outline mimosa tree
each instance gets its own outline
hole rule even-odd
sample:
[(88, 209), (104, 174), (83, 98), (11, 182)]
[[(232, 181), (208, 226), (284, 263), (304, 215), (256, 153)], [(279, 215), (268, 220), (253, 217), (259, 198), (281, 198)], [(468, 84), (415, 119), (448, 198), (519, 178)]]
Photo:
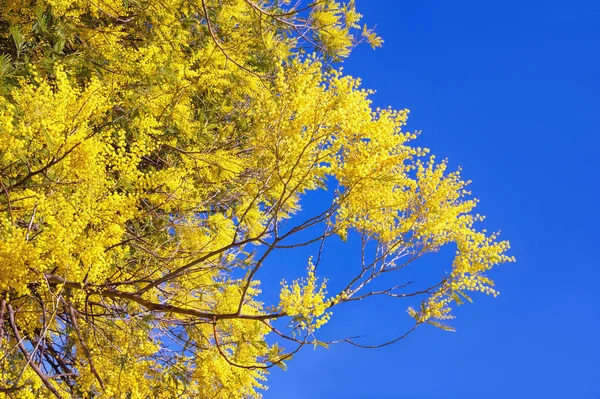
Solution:
[[(415, 134), (403, 131), (408, 110), (374, 109), (358, 80), (344, 75), (335, 67), (359, 41), (378, 46), (382, 41), (369, 29), (358, 25), (360, 17), (353, 5), (326, 0), (303, 6), (286, 1), (210, 0), (8, 0), (0, 8), (0, 398), (175, 398), (259, 398), (269, 367), (283, 364), (303, 346), (321, 344), (318, 329), (335, 315), (335, 306), (377, 295), (420, 298), (421, 305), (407, 310), (413, 326), (386, 343), (397, 341), (427, 322), (446, 329), (452, 305), (467, 298), (466, 290), (496, 295), (492, 281), (484, 275), (493, 266), (513, 259), (505, 255), (509, 243), (474, 227), (480, 217), (461, 177), (414, 144)], [(283, 284), (276, 303), (263, 303), (257, 274), (274, 253), (301, 246), (316, 248), (302, 279)], [(356, 237), (363, 245), (354, 275), (335, 292), (327, 292), (317, 267), (328, 242)], [(417, 258), (448, 245), (457, 251), (453, 261), (433, 285), (408, 284), (401, 273)], [(331, 198), (316, 214), (302, 212), (302, 198), (310, 191), (327, 189)], [(395, 283), (384, 289), (371, 290), (372, 282), (390, 274)], [(339, 337), (356, 345), (373, 345)]]

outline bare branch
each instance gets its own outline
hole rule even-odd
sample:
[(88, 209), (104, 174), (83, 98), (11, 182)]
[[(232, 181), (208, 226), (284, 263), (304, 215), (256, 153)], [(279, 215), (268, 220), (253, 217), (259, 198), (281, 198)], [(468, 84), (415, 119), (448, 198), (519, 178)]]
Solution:
[(9, 321), (16, 340), (21, 351), (27, 360), (29, 365), (39, 377), (43, 383), (54, 396), (60, 399), (63, 399), (63, 397), (58, 391), (50, 382), (48, 376), (43, 373), (37, 364), (32, 361), (31, 356), (23, 343), (14, 318), (15, 313), (11, 305), (8, 305), (9, 317)]

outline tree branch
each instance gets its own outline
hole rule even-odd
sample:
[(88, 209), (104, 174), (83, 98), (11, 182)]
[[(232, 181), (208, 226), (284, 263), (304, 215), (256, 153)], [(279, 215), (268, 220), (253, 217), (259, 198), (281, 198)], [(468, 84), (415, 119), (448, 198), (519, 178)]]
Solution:
[(27, 360), (29, 365), (39, 377), (42, 381), (45, 386), (51, 391), (54, 396), (60, 399), (63, 399), (63, 397), (58, 391), (50, 382), (48, 378), (42, 371), (37, 364), (34, 363), (30, 355), (22, 341), (21, 337), (16, 324), (14, 316), (14, 311), (10, 305), (8, 305), (9, 317), (9, 321), (16, 340), (21, 351)]

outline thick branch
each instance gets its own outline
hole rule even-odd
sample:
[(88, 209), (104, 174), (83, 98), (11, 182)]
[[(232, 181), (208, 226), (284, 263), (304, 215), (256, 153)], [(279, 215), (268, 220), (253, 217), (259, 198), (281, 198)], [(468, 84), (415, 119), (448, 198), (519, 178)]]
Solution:
[(90, 294), (94, 294), (106, 298), (129, 300), (138, 304), (151, 311), (179, 314), (214, 320), (234, 319), (263, 320), (274, 319), (286, 316), (284, 312), (260, 315), (248, 315), (235, 313), (221, 314), (200, 311), (193, 309), (185, 308), (172, 305), (157, 303), (142, 298), (139, 294), (121, 291), (117, 290), (103, 289), (91, 286), (86, 286), (76, 282), (71, 282), (57, 275), (45, 274), (47, 281), (51, 284), (60, 284), (67, 288), (85, 290)]

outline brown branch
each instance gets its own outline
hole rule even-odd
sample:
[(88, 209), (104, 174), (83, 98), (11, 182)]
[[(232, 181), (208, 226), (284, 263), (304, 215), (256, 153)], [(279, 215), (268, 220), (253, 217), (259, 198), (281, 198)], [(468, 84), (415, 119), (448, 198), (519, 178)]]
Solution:
[(7, 395), (22, 389), (26, 386), (24, 385), (20, 385), (22, 386), (3, 387), (0, 387), (0, 393), (2, 393), (7, 394)]
[(213, 256), (218, 255), (230, 249), (250, 243), (255, 241), (260, 240), (261, 236), (253, 238), (249, 238), (245, 240), (239, 241), (223, 247), (217, 250), (210, 252), (198, 259), (188, 263), (169, 273), (160, 278), (137, 292), (138, 296), (146, 292), (152, 288), (179, 276), (191, 267), (203, 262)]
[(328, 342), (332, 344), (339, 343), (343, 342), (348, 343), (356, 347), (366, 349), (376, 349), (391, 345), (405, 338), (409, 335), (416, 330), (419, 325), (423, 323), (417, 322), (412, 328), (405, 333), (398, 337), (390, 341), (381, 344), (371, 345), (364, 345), (353, 341), (351, 337), (343, 340)]
[(14, 225), (14, 219), (12, 211), (11, 203), (9, 193), (4, 183), (0, 177), (0, 185), (1, 185), (7, 200), (7, 207), (11, 220), (11, 225), (15, 226)]
[(307, 10), (311, 9), (324, 2), (324, 0), (320, 0), (310, 4), (300, 9), (299, 9), (277, 14), (267, 12), (251, 1), (249, 0), (243, 0), (253, 8), (262, 14), (266, 15), (270, 17), (278, 20), (279, 17), (283, 17), (295, 15)]
[(98, 373), (94, 365), (91, 353), (88, 347), (83, 338), (77, 321), (77, 317), (74, 310), (73, 305), (69, 302), (69, 313), (70, 313), (73, 325), (85, 355), (88, 359), (89, 366), (92, 373), (96, 378), (103, 390), (105, 389), (104, 384), (102, 379)]
[(383, 290), (379, 291), (372, 291), (356, 297), (351, 297), (346, 299), (342, 299), (337, 303), (343, 303), (361, 300), (371, 296), (384, 295), (396, 298), (406, 298), (420, 295), (429, 294), (433, 294), (432, 290), (442, 285), (445, 281), (444, 279), (443, 281), (430, 287), (426, 289), (409, 293), (397, 293), (391, 292), (398, 289), (403, 288), (412, 283), (410, 282), (400, 285)]
[(239, 364), (230, 360), (226, 353), (222, 350), (216, 327), (216, 318), (213, 323), (213, 334), (215, 341), (215, 345), (220, 355), (225, 359), (228, 364), (235, 367), (253, 370), (256, 369), (268, 369), (290, 358), (295, 354), (307, 343), (306, 339), (299, 344), (296, 349), (289, 353), (284, 355), (279, 359), (267, 365), (252, 365), (248, 366)]
[(71, 148), (58, 158), (53, 157), (51, 161), (47, 163), (44, 167), (35, 171), (29, 173), (16, 183), (11, 185), (9, 188), (12, 189), (19, 186), (23, 184), (33, 177), (44, 172), (48, 169), (64, 159), (67, 156), (79, 146), (83, 142), (78, 142)]
[(21, 351), (27, 360), (29, 365), (39, 377), (42, 381), (45, 386), (51, 391), (54, 396), (60, 399), (63, 399), (63, 397), (58, 391), (50, 382), (48, 378), (42, 371), (37, 364), (34, 363), (31, 356), (23, 343), (15, 321), (14, 315), (14, 311), (10, 305), (8, 305), (9, 317), (9, 321), (16, 340)]
[[(214, 31), (212, 23), (210, 20), (207, 7), (204, 0), (201, 0), (202, 8), (203, 9), (209, 33), (215, 44), (219, 49), (226, 59), (230, 61), (241, 69), (261, 79), (268, 78), (268, 76), (261, 75), (252, 70), (236, 61), (230, 56), (225, 49), (221, 44), (219, 39)], [(188, 0), (188, 3), (198, 10), (198, 7), (192, 2)]]
[(228, 319), (263, 320), (274, 319), (287, 316), (284, 312), (259, 315), (250, 315), (234, 313), (218, 314), (207, 312), (165, 304), (157, 303), (142, 298), (140, 294), (109, 289), (103, 289), (96, 286), (92, 286), (82, 285), (81, 283), (68, 281), (62, 277), (50, 274), (44, 274), (45, 277), (49, 284), (58, 284), (62, 285), (66, 288), (84, 290), (90, 294), (94, 295), (98, 295), (104, 298), (108, 298), (128, 300), (136, 303), (151, 311), (170, 313), (192, 316), (207, 319), (214, 319), (221, 320)]
[(7, 299), (3, 298), (0, 302), (0, 342), (2, 341), (4, 334), (4, 317), (6, 309), (6, 300)]

